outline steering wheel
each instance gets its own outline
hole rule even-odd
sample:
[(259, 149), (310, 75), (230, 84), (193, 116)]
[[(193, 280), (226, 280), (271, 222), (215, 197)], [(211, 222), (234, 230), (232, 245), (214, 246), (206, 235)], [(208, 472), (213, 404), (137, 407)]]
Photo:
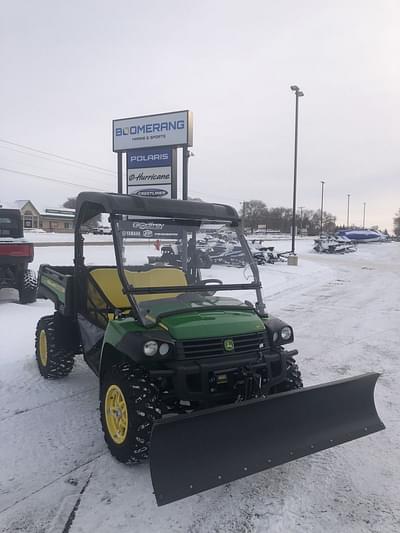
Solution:
[[(223, 283), (221, 280), (217, 279), (204, 279), (206, 280), (202, 280), (201, 283), (203, 285), (222, 285)], [(204, 293), (209, 296), (213, 296), (215, 294), (216, 290), (213, 291), (211, 290)]]

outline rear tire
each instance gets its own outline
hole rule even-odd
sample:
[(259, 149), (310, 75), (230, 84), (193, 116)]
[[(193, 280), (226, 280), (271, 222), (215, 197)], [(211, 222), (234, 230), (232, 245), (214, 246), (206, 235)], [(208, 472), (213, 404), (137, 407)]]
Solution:
[(303, 388), (303, 383), (300, 370), (294, 358), (292, 357), (287, 357), (287, 374), (286, 379), (275, 387), (274, 393), (286, 392), (292, 390)]
[(100, 406), (101, 421), (105, 440), (112, 455), (119, 461), (123, 463), (139, 463), (148, 459), (150, 446), (150, 439), (153, 423), (161, 417), (161, 412), (158, 389), (149, 379), (146, 372), (127, 363), (119, 363), (113, 365), (106, 373), (101, 381)]
[(55, 319), (54, 315), (42, 317), (39, 321), (36, 328), (35, 343), (36, 359), (40, 374), (47, 379), (58, 379), (67, 376), (72, 370), (74, 363), (74, 354), (68, 350), (61, 346), (57, 334)]
[(34, 271), (30, 270), (26, 270), (23, 275), (19, 289), (19, 302), (22, 304), (32, 303), (36, 301), (37, 291), (37, 280)]

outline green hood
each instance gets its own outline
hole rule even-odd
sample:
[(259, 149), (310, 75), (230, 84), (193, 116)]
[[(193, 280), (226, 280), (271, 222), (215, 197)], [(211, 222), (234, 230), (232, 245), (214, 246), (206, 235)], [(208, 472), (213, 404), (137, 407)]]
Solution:
[(160, 320), (160, 324), (167, 329), (171, 336), (177, 340), (182, 340), (215, 337), (223, 337), (257, 332), (265, 330), (264, 323), (254, 311), (250, 310), (219, 310), (199, 311), (188, 312), (165, 317)]

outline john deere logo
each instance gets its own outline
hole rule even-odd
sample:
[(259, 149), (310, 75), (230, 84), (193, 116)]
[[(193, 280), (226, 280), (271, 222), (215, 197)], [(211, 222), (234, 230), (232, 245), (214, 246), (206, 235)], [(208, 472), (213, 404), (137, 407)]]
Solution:
[(234, 350), (234, 343), (232, 339), (225, 339), (224, 342), (224, 347), (225, 351), (230, 352)]

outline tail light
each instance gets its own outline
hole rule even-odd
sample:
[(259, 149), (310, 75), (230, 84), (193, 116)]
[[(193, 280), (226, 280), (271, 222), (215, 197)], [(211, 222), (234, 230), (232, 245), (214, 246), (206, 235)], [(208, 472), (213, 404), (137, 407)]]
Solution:
[(23, 243), (19, 244), (6, 244), (0, 243), (0, 256), (24, 257), (33, 257), (33, 244), (27, 244)]

